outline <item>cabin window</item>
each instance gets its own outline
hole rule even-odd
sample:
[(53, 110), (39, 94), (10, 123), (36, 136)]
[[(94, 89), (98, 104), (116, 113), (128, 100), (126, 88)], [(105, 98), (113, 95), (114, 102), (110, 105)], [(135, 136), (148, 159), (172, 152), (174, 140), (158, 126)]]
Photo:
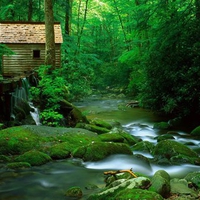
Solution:
[(40, 50), (33, 50), (33, 58), (40, 58)]

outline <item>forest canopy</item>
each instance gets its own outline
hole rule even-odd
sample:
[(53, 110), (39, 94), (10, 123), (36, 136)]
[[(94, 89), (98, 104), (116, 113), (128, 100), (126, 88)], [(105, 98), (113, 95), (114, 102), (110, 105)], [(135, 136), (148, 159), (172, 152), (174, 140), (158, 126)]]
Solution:
[[(76, 99), (91, 94), (93, 89), (105, 90), (107, 86), (112, 87), (123, 88), (127, 95), (140, 101), (140, 105), (163, 113), (179, 116), (199, 116), (200, 112), (200, 8), (200, 0), (136, 0), (132, 1), (128, 0), (53, 0), (54, 14), (54, 20), (61, 22), (63, 34), (64, 42), (62, 46), (62, 62), (61, 73), (63, 76), (61, 82), (65, 82), (70, 91), (69, 98)], [(32, 1), (34, 0), (1, 0), (0, 7), (0, 21), (44, 21), (44, 5), (42, 0)]]

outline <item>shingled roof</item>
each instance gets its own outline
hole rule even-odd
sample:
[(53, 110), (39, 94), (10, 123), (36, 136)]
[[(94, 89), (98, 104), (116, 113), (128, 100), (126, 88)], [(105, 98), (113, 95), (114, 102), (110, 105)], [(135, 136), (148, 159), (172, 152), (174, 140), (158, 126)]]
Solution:
[[(45, 43), (45, 25), (44, 23), (34, 22), (0, 22), (0, 43), (26, 43)], [(55, 37), (55, 43), (61, 43), (63, 42), (61, 28), (59, 23), (55, 23), (54, 25)]]

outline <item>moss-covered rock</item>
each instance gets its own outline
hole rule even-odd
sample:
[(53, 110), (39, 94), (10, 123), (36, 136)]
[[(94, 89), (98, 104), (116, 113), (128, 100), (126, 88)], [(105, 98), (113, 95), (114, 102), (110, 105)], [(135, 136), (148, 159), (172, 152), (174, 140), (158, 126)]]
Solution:
[(146, 190), (138, 189), (132, 189), (134, 190), (128, 189), (124, 189), (126, 190), (123, 190), (116, 195), (115, 199), (118, 200), (126, 199), (137, 200), (163, 200), (162, 196), (154, 192)]
[[(184, 179), (182, 179), (174, 178), (170, 180), (171, 193), (174, 194), (176, 194), (180, 196), (183, 195), (189, 195), (185, 198), (182, 199), (198, 199), (198, 191), (194, 191), (194, 190), (188, 187), (188, 182)], [(193, 198), (190, 198), (191, 197)]]
[(10, 162), (11, 161), (10, 157), (4, 155), (0, 155), (0, 163), (3, 162)]
[(154, 150), (155, 146), (155, 145), (148, 141), (143, 141), (139, 142), (132, 146), (131, 149), (134, 151), (139, 151), (146, 152), (152, 154)]
[(38, 136), (33, 134), (28, 130), (27, 130), (22, 127), (12, 127), (0, 131), (0, 154), (5, 155), (18, 155), (37, 147), (38, 145)]
[(106, 133), (99, 135), (100, 139), (104, 142), (118, 142), (123, 143), (125, 139), (124, 140), (124, 136), (123, 138), (120, 134), (110, 133)]
[(100, 160), (110, 155), (115, 154), (127, 154), (132, 155), (132, 152), (128, 145), (121, 143), (115, 143), (99, 142), (95, 142), (88, 145), (79, 147), (73, 152), (73, 156), (78, 158), (82, 158), (85, 161), (95, 161)]
[(76, 125), (76, 128), (81, 128), (94, 132), (99, 134), (108, 133), (109, 131), (109, 129), (102, 127), (91, 124), (79, 123)]
[(72, 187), (68, 189), (65, 195), (65, 196), (69, 197), (73, 197), (73, 199), (80, 199), (83, 195), (83, 193), (80, 187)]
[(105, 128), (109, 130), (112, 129), (112, 125), (109, 123), (100, 119), (95, 119), (91, 121), (91, 124), (93, 124), (97, 126)]
[(139, 177), (137, 178), (133, 178), (128, 180), (124, 179), (117, 180), (115, 184), (115, 182), (112, 183), (112, 187), (106, 188), (102, 191), (94, 195), (92, 195), (87, 199), (90, 200), (103, 200), (107, 199), (112, 200), (133, 199), (144, 200), (149, 199), (156, 200), (160, 200), (164, 199), (158, 194), (154, 192), (146, 190), (145, 189), (149, 187), (150, 183), (150, 180), (147, 178), (143, 177)]
[(162, 140), (164, 141), (160, 141), (156, 146), (153, 153), (155, 160), (166, 159), (170, 161), (171, 163), (176, 164), (182, 164), (183, 162), (185, 163), (198, 164), (199, 162), (199, 157), (197, 153), (191, 149), (184, 145), (175, 141), (169, 140)]
[(158, 122), (154, 124), (153, 128), (156, 129), (161, 129), (166, 130), (170, 128), (170, 124), (167, 122)]
[(9, 163), (7, 164), (7, 168), (14, 169), (29, 168), (31, 167), (30, 163), (26, 162), (12, 162), (14, 163)]
[(30, 151), (29, 151), (19, 156), (14, 160), (17, 162), (26, 162), (31, 164), (31, 166), (39, 166), (44, 164), (52, 160), (50, 156), (44, 153), (34, 150)]
[(164, 170), (160, 170), (156, 172), (152, 178), (151, 184), (152, 183), (149, 189), (149, 191), (153, 191), (159, 194), (163, 197), (166, 198), (170, 196), (170, 178), (169, 174), (165, 171)]
[(196, 128), (192, 130), (190, 134), (194, 136), (200, 136), (200, 126), (196, 127)]
[(154, 139), (157, 139), (157, 142), (159, 142), (163, 140), (171, 139), (171, 140), (175, 139), (172, 134), (164, 134), (159, 136), (158, 136)]
[(188, 180), (186, 181), (193, 184), (191, 185), (194, 186), (196, 188), (200, 189), (200, 172), (198, 171), (196, 172), (192, 172), (186, 175), (184, 179)]
[(134, 136), (129, 133), (128, 133), (121, 128), (114, 128), (108, 133), (112, 134), (110, 133), (115, 134), (117, 134), (123, 137), (124, 139), (124, 143), (126, 143), (130, 145), (133, 145), (142, 140)]
[(70, 157), (70, 153), (71, 151), (70, 146), (68, 142), (64, 142), (59, 144), (53, 145), (54, 146), (50, 147), (50, 151), (49, 154), (52, 159), (63, 159), (68, 158)]

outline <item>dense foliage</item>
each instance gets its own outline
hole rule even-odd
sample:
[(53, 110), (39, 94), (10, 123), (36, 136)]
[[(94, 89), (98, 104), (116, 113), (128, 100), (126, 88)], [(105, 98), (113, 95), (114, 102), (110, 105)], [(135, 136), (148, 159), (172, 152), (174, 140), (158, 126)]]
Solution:
[[(137, 0), (133, 1), (125, 0), (86, 0), (82, 1), (62, 0), (54, 0), (54, 16), (56, 21), (60, 21), (62, 25), (64, 39), (62, 55), (62, 67), (59, 73), (62, 73), (62, 81), (58, 79), (58, 83), (62, 82), (67, 85), (70, 91), (68, 98), (75, 99), (91, 94), (93, 88), (104, 89), (108, 86), (111, 87), (125, 88), (127, 93), (140, 101), (143, 106), (169, 114), (174, 114), (179, 116), (200, 115), (200, 80), (200, 44), (199, 40), (200, 30), (200, 4), (198, 0)], [(43, 7), (43, 1), (32, 1), (2, 0), (0, 7), (0, 20), (22, 20), (43, 21), (44, 16)], [(51, 90), (53, 95), (60, 95), (60, 93), (53, 94), (55, 88), (59, 87), (55, 80), (53, 85), (41, 81), (41, 85), (46, 84), (47, 90)], [(55, 102), (54, 101), (51, 105), (54, 110)]]

